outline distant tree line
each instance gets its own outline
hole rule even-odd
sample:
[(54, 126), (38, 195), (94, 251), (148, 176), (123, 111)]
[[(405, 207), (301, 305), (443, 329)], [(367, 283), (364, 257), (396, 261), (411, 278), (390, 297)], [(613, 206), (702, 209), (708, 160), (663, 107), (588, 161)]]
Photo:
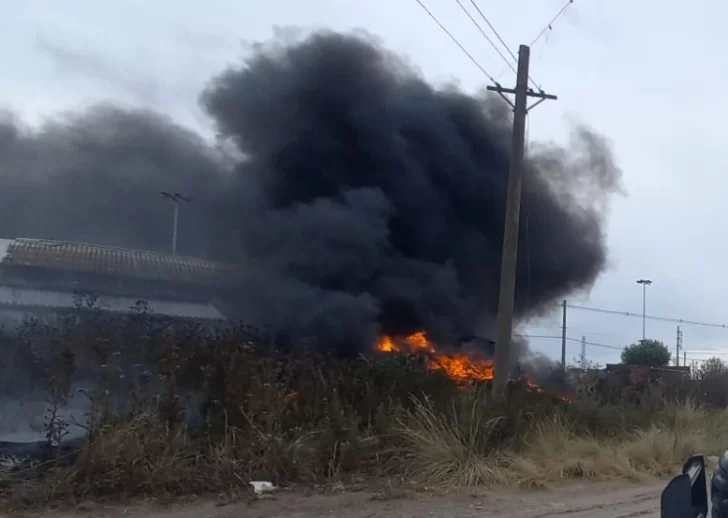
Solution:
[[(623, 350), (621, 356), (622, 363), (629, 365), (635, 365), (653, 367), (663, 367), (669, 365), (671, 358), (671, 354), (667, 346), (661, 341), (652, 339), (648, 339), (630, 345)], [(712, 357), (702, 362), (700, 366), (694, 374), (699, 379), (705, 379), (722, 375), (728, 373), (728, 365), (721, 359), (717, 357)]]

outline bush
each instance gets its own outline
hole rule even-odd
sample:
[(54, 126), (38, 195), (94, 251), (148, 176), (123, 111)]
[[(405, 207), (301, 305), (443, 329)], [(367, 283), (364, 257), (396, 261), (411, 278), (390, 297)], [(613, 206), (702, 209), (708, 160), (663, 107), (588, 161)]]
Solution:
[(17, 332), (3, 335), (4, 354), (14, 358), (15, 366), (0, 383), (4, 396), (12, 396), (16, 381), (23, 380), (21, 395), (44, 386), (52, 412), (46, 422), (46, 437), (58, 439), (70, 432), (72, 423), (63, 412), (80, 388), (87, 399), (84, 444), (72, 459), (55, 458), (41, 468), (6, 481), (5, 497), (15, 504), (91, 498), (117, 498), (247, 491), (247, 481), (261, 479), (277, 483), (319, 483), (363, 475), (407, 477), (419, 483), (457, 485), (512, 483), (536, 485), (571, 477), (632, 478), (670, 471), (693, 451), (716, 453), (728, 443), (728, 411), (664, 399), (657, 389), (630, 405), (588, 389), (568, 398), (519, 382), (511, 385), (506, 397), (494, 399), (486, 384), (463, 385), (448, 379), (442, 371), (429, 370), (422, 356), (380, 353), (353, 359), (318, 352), (281, 350), (268, 336), (247, 327), (212, 333), (196, 326), (159, 324), (138, 317), (114, 319), (105, 315), (86, 313), (51, 326), (29, 322)]

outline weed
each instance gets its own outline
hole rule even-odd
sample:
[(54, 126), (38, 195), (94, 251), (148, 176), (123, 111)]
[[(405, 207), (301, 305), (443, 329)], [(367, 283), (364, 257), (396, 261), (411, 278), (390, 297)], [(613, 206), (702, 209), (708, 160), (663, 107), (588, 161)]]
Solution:
[[(513, 384), (506, 398), (493, 399), (487, 387), (457, 384), (416, 356), (391, 354), (344, 358), (312, 352), (280, 350), (269, 338), (247, 327), (209, 334), (197, 326), (158, 324), (142, 311), (116, 321), (100, 313), (85, 312), (52, 326), (30, 321), (16, 333), (2, 335), (3, 354), (17, 363), (0, 381), (2, 392), (45, 384), (48, 395), (46, 437), (54, 445), (69, 431), (62, 412), (71, 391), (81, 387), (89, 396), (85, 443), (69, 465), (52, 464), (19, 482), (4, 480), (5, 497), (16, 504), (74, 500), (211, 493), (247, 494), (249, 480), (269, 480), (277, 485), (292, 483), (330, 483), (357, 478), (378, 477), (449, 486), (493, 484), (539, 485), (570, 478), (638, 478), (669, 473), (692, 452), (717, 453), (728, 444), (728, 411), (684, 399), (671, 401), (658, 391), (630, 397), (630, 402), (584, 390), (567, 402), (547, 392), (534, 391), (524, 384)], [(387, 488), (380, 497), (393, 499), (400, 489)]]

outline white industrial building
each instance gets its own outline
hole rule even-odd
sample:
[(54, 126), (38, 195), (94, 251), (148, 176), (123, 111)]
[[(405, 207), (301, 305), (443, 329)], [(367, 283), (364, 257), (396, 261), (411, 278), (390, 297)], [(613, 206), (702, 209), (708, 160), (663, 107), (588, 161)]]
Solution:
[(196, 258), (173, 256), (151, 252), (95, 245), (34, 239), (17, 238), (13, 239), (0, 239), (0, 319), (6, 322), (30, 315), (37, 316), (76, 307), (80, 297), (93, 297), (95, 307), (109, 311), (122, 313), (131, 311), (138, 301), (146, 302), (148, 311), (156, 315), (199, 320), (226, 320), (222, 302), (234, 289), (241, 270), (236, 266), (218, 263)]

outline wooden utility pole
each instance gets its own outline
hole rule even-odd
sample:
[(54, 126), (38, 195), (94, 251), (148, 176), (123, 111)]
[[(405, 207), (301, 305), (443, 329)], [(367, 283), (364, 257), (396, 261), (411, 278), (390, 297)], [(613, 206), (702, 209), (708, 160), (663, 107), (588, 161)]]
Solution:
[[(530, 48), (523, 44), (519, 48), (516, 89), (504, 88), (500, 85), (488, 86), (487, 89), (496, 92), (510, 104), (514, 112), (509, 173), (505, 217), (504, 235), (500, 279), (497, 325), (497, 335), (495, 357), (493, 389), (496, 394), (502, 392), (507, 382), (509, 375), (514, 306), (517, 256), (524, 157), (526, 117), (528, 110), (547, 99), (557, 100), (556, 96), (547, 94), (542, 91), (536, 92), (528, 87)], [(540, 99), (529, 108), (526, 103), (529, 97)], [(515, 94), (515, 103), (511, 102), (504, 94)]]
[(566, 357), (567, 317), (567, 301), (563, 299), (562, 308), (563, 313), (562, 316), (562, 333), (561, 340), (562, 338), (561, 349), (561, 362), (562, 370), (565, 372), (567, 368), (566, 365)]

